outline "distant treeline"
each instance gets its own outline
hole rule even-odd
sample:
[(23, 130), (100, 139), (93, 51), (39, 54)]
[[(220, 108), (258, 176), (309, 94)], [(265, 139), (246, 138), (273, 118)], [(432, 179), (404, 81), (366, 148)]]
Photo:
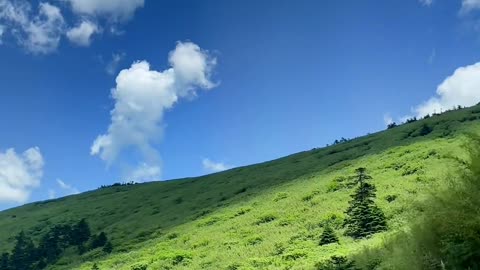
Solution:
[(102, 185), (98, 188), (100, 189), (112, 187), (125, 186), (129, 186), (138, 184), (137, 182), (133, 181), (130, 181), (126, 182), (117, 182), (110, 185)]
[(0, 258), (0, 270), (32, 270), (43, 269), (57, 261), (65, 250), (72, 248), (76, 250), (78, 254), (82, 254), (90, 250), (100, 248), (107, 253), (111, 253), (113, 249), (112, 243), (108, 240), (106, 233), (102, 232), (98, 234), (91, 234), (91, 230), (89, 225), (85, 219), (83, 219), (73, 225), (67, 224), (57, 225), (49, 229), (40, 239), (36, 245), (29, 235), (22, 231), (15, 238), (15, 244), (11, 252), (3, 253)]
[[(413, 117), (406, 119), (404, 122), (400, 123), (392, 122), (387, 125), (387, 129), (391, 129), (402, 125), (412, 123), (418, 121), (417, 117)], [(459, 105), (455, 106), (451, 109), (438, 113), (429, 114), (425, 115), (422, 119), (427, 119), (431, 117), (440, 115), (443, 113), (451, 111), (458, 110), (465, 108), (467, 108)], [(341, 137), (340, 139), (336, 139), (332, 144), (326, 144), (327, 147), (331, 145), (335, 145), (347, 142), (352, 140), (353, 139)], [(419, 136), (424, 136), (432, 131), (431, 127), (425, 124), (422, 127), (422, 132), (421, 130)], [(480, 103), (476, 104), (480, 106)]]
[[(405, 122), (398, 124), (396, 122), (392, 122), (387, 125), (387, 129), (390, 129), (398, 126), (403, 124), (407, 124), (415, 122), (418, 120), (417, 117), (412, 117), (407, 119), (406, 118)], [(430, 114), (425, 115), (422, 119), (427, 119), (431, 117), (440, 115), (445, 112), (453, 111), (458, 110), (465, 108), (459, 105), (457, 106), (455, 106), (451, 109), (447, 110), (443, 112)], [(479, 104), (476, 105), (480, 105), (480, 102)]]

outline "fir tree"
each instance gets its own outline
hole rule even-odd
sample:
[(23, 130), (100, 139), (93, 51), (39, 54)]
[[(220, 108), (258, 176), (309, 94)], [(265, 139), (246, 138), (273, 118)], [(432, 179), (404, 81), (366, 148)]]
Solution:
[(48, 264), (55, 262), (59, 257), (62, 251), (62, 250), (59, 245), (59, 235), (54, 226), (46, 235), (44, 235), (41, 239), (39, 245), (38, 252), (41, 257), (45, 259), (45, 263)]
[(102, 231), (99, 235), (95, 236), (92, 242), (91, 248), (94, 249), (96, 248), (105, 246), (108, 240), (106, 234), (103, 232)]
[(323, 232), (320, 238), (320, 242), (319, 243), (320, 245), (324, 245), (338, 242), (338, 238), (335, 233), (334, 229), (328, 224), (326, 224)]
[(27, 237), (23, 231), (17, 235), (16, 239), (16, 243), (12, 251), (10, 259), (10, 267), (13, 269), (17, 269), (28, 270), (32, 269), (35, 258), (36, 252), (35, 247), (31, 239)]
[(3, 253), (0, 258), (0, 270), (10, 270), (9, 265), (9, 254), (7, 253)]
[(347, 217), (344, 224), (347, 228), (345, 234), (357, 239), (367, 237), (378, 232), (385, 231), (387, 228), (386, 219), (384, 214), (381, 210), (375, 203), (373, 199), (376, 197), (375, 191), (376, 192), (375, 186), (366, 182), (366, 181), (372, 178), (366, 174), (366, 168), (360, 168), (356, 170), (358, 187), (353, 195), (351, 195), (352, 199), (349, 203), (350, 205), (346, 211)]
[(113, 246), (111, 242), (109, 241), (107, 241), (107, 242), (104, 246), (102, 250), (107, 253), (111, 253), (113, 250)]
[(91, 235), (90, 227), (89, 226), (85, 219), (82, 219), (74, 226), (71, 232), (70, 241), (71, 239), (71, 244), (75, 245), (80, 246), (87, 241), (88, 241)]

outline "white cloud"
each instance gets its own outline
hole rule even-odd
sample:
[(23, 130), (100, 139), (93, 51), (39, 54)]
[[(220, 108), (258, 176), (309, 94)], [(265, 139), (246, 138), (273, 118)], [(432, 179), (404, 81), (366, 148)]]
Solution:
[(78, 14), (96, 16), (105, 16), (115, 21), (123, 21), (128, 19), (132, 17), (136, 9), (140, 8), (144, 6), (144, 0), (79, 0), (63, 0), (70, 3), (73, 11)]
[(44, 160), (38, 147), (34, 147), (27, 150), (21, 154), (17, 154), (14, 149), (8, 149), (4, 152), (0, 152), (0, 201), (23, 203), (27, 201), (33, 188), (39, 186), (43, 173)]
[(160, 180), (161, 173), (161, 169), (160, 166), (150, 165), (146, 163), (142, 163), (141, 165), (136, 168), (130, 173), (128, 177), (128, 181), (141, 182), (149, 181)]
[(413, 109), (413, 110), (417, 117), (422, 117), (428, 114), (437, 113), (450, 109), (459, 105), (464, 106), (471, 106), (477, 104), (480, 100), (480, 62), (475, 64), (463, 67), (457, 68), (452, 75), (448, 77), (437, 87), (436, 96), (432, 97), (422, 104)]
[(46, 54), (55, 51), (58, 45), (64, 30), (64, 19), (59, 8), (48, 3), (39, 3), (38, 12), (34, 17), (31, 13), (31, 7), (29, 3), (25, 1), (16, 1), (0, 0), (0, 20), (9, 26), (9, 29), (16, 38), (19, 44), (25, 47), (29, 52), (37, 54)]
[(218, 172), (226, 170), (232, 168), (232, 166), (219, 162), (215, 162), (207, 158), (204, 158), (202, 161), (203, 168), (207, 171), (210, 172)]
[(477, 9), (480, 9), (480, 0), (462, 0), (462, 3), (460, 11), (461, 14), (465, 14)]
[(210, 89), (216, 85), (209, 80), (211, 72), (216, 63), (215, 59), (197, 45), (190, 42), (179, 42), (176, 47), (169, 55), (169, 60), (171, 68), (161, 71), (152, 70), (148, 61), (138, 61), (133, 63), (130, 68), (120, 71), (116, 79), (116, 86), (112, 91), (112, 96), (115, 101), (114, 108), (111, 112), (111, 121), (107, 133), (98, 136), (91, 147), (91, 155), (97, 155), (109, 165), (113, 163), (121, 152), (129, 148), (133, 149), (141, 153), (145, 167), (156, 167), (159, 162), (159, 155), (154, 146), (158, 143), (163, 131), (163, 116), (166, 110), (171, 109), (181, 98), (195, 97), (197, 88)]
[(116, 72), (118, 67), (120, 63), (124, 58), (125, 57), (125, 53), (113, 53), (112, 56), (111, 60), (108, 62), (105, 69), (108, 74), (112, 75)]
[(89, 46), (91, 43), (91, 39), (93, 34), (98, 33), (100, 30), (96, 24), (90, 21), (86, 20), (85, 20), (80, 23), (80, 24), (73, 28), (67, 31), (66, 35), (69, 40), (73, 43), (79, 46)]
[(57, 179), (56, 181), (59, 187), (63, 190), (64, 190), (65, 195), (69, 195), (78, 194), (79, 192), (79, 190), (72, 186), (66, 183), (60, 179)]
[[(38, 6), (38, 10), (33, 10), (31, 1), (23, 0), (0, 0), (0, 26), (5, 26), (0, 29), (0, 43), (3, 42), (1, 38), (4, 32), (8, 29), (9, 36), (13, 36), (17, 43), (22, 46), (29, 52), (36, 54), (47, 54), (55, 51), (59, 44), (64, 33), (70, 41), (79, 46), (86, 46), (90, 45), (92, 37), (95, 33), (100, 33), (103, 28), (108, 29), (113, 34), (123, 33), (118, 28), (121, 23), (126, 21), (131, 18), (137, 9), (144, 6), (144, 0), (57, 0), (67, 2), (76, 16), (75, 20), (81, 19), (81, 23), (75, 26), (68, 27), (68, 23), (65, 20), (59, 7), (46, 2), (40, 2)], [(92, 21), (97, 21), (104, 22), (106, 25), (102, 27)]]
[(420, 3), (425, 6), (431, 6), (434, 2), (434, 0), (419, 0)]

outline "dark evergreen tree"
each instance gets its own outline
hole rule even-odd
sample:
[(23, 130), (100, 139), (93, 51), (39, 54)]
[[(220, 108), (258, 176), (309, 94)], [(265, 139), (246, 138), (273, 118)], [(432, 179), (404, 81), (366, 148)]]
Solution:
[(385, 231), (387, 228), (386, 219), (384, 214), (381, 210), (375, 203), (373, 199), (376, 197), (376, 191), (375, 186), (367, 182), (366, 181), (372, 178), (366, 174), (366, 168), (360, 168), (356, 170), (358, 187), (353, 195), (351, 195), (352, 199), (349, 203), (350, 205), (346, 211), (347, 217), (344, 223), (346, 227), (345, 234), (357, 239), (366, 237), (381, 231)]
[(55, 262), (59, 257), (61, 255), (62, 249), (60, 246), (60, 236), (59, 232), (55, 226), (45, 235), (41, 238), (38, 249), (38, 253), (40, 257), (44, 259), (44, 264), (50, 264)]
[(27, 237), (23, 231), (18, 234), (16, 238), (16, 242), (9, 260), (10, 262), (10, 268), (15, 269), (28, 270), (33, 269), (33, 265), (35, 261), (36, 251), (35, 247), (31, 239)]
[(343, 256), (332, 256), (330, 259), (324, 262), (316, 264), (316, 269), (319, 270), (358, 270), (360, 269), (356, 267), (354, 262), (350, 260)]
[(106, 234), (103, 232), (101, 232), (101, 233), (94, 237), (93, 242), (92, 240), (91, 248), (94, 249), (96, 248), (105, 246), (108, 240)]
[(387, 129), (391, 129), (397, 127), (397, 124), (394, 122), (391, 123), (387, 125)]
[(111, 242), (109, 241), (107, 241), (107, 242), (104, 246), (102, 250), (107, 253), (111, 253), (113, 250), (113, 246)]
[(433, 131), (433, 128), (425, 124), (424, 123), (418, 133), (420, 136), (424, 136), (427, 135)]
[(0, 258), (0, 270), (10, 270), (9, 263), (9, 254), (7, 253), (3, 253)]
[(83, 245), (84, 243), (88, 241), (91, 235), (90, 227), (89, 226), (85, 219), (82, 219), (72, 228), (70, 238), (71, 244), (79, 246)]
[(334, 229), (329, 225), (331, 224), (326, 224), (323, 232), (320, 238), (320, 242), (319, 243), (320, 245), (324, 245), (338, 242), (338, 238), (335, 233)]
[(355, 170), (355, 172), (356, 174), (354, 178), (356, 184), (360, 184), (365, 182), (373, 178), (367, 174), (367, 172), (366, 168), (362, 167), (360, 167)]

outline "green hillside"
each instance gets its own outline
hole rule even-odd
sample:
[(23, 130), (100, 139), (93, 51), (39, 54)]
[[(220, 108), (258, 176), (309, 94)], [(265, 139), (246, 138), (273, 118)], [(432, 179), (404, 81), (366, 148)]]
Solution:
[[(74, 223), (84, 218), (89, 223), (93, 233), (105, 232), (113, 245), (113, 252), (109, 254), (98, 248), (79, 255), (75, 248), (67, 248), (56, 263), (46, 269), (92, 269), (94, 263), (101, 269), (145, 269), (184, 269), (315, 269), (319, 263), (335, 255), (349, 256), (382, 245), (396, 233), (405, 229), (424, 211), (422, 203), (447, 184), (452, 173), (463, 167), (469, 155), (462, 146), (466, 141), (464, 133), (480, 131), (480, 105), (470, 108), (455, 110), (327, 147), (309, 150), (271, 161), (200, 177), (124, 186), (113, 186), (59, 199), (34, 203), (0, 212), (0, 252), (10, 252), (15, 244), (15, 237), (22, 230), (36, 242), (54, 225)], [(375, 201), (387, 218), (388, 230), (360, 240), (345, 236), (343, 223), (351, 195), (355, 188), (346, 184), (360, 166), (366, 168), (377, 191)], [(327, 224), (331, 225), (340, 243), (319, 245), (320, 237)]]

